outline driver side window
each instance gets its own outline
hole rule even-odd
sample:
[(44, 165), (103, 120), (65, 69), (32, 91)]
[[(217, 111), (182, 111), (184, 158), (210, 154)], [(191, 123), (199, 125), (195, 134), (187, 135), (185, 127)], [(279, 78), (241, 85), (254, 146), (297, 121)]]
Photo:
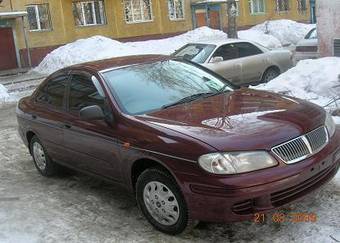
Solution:
[(77, 113), (83, 108), (87, 106), (97, 105), (105, 111), (105, 98), (102, 91), (99, 92), (91, 79), (85, 76), (74, 74), (72, 77), (70, 85), (69, 102), (69, 111), (73, 113)]
[(219, 56), (223, 58), (223, 61), (230, 60), (234, 59), (239, 58), (239, 51), (235, 44), (226, 44), (228, 45), (224, 45), (218, 48), (214, 54), (213, 57), (215, 57)]

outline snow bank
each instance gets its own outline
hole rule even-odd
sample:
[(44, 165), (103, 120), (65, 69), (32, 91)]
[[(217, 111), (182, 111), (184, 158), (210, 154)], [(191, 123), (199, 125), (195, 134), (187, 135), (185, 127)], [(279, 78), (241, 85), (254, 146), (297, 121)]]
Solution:
[(305, 37), (305, 36), (311, 29), (315, 27), (315, 25), (314, 24), (310, 24), (298, 23), (298, 22), (286, 19), (283, 19), (279, 20), (266, 21), (263, 23), (255, 26), (250, 29), (255, 30), (256, 30), (261, 32), (267, 34), (271, 35), (277, 38), (281, 43), (283, 45), (297, 44), (298, 41)]
[(271, 35), (265, 34), (262, 32), (258, 30), (248, 29), (250, 30), (246, 30), (240, 31), (238, 33), (238, 37), (241, 39), (247, 40), (251, 41), (256, 42), (270, 49), (279, 48), (283, 47), (282, 46), (281, 42), (275, 37)]
[[(324, 107), (329, 110), (336, 109), (336, 104), (331, 101), (336, 97), (340, 98), (340, 58), (336, 57), (328, 57), (314, 60), (302, 60), (294, 67), (268, 83), (259, 85), (252, 88), (268, 90), (289, 95), (310, 101)], [(337, 119), (337, 123), (340, 123), (340, 119)]]
[(0, 85), (0, 103), (4, 102), (8, 100), (10, 96), (9, 95), (6, 88), (1, 84)]
[[(81, 39), (60, 47), (56, 49), (46, 56), (39, 66), (34, 70), (40, 73), (49, 74), (63, 67), (79, 63), (102, 59), (123, 56), (143, 54), (171, 54), (177, 49), (190, 42), (195, 42), (224, 39), (228, 38), (227, 34), (219, 30), (211, 29), (207, 27), (202, 27), (177, 36), (165, 39), (134, 42), (130, 42), (124, 43), (101, 36), (95, 36), (85, 39)], [(280, 41), (274, 37), (255, 30), (239, 31), (240, 38), (257, 42), (269, 48), (281, 47)]]
[(135, 42), (130, 42), (124, 43), (101, 36), (95, 36), (85, 39), (81, 39), (71, 43), (67, 44), (56, 49), (46, 56), (39, 66), (34, 70), (40, 73), (49, 74), (63, 67), (79, 63), (102, 59), (123, 56), (143, 54), (170, 54), (177, 49), (189, 42), (194, 42), (212, 39), (220, 39), (227, 38), (227, 35), (223, 32), (218, 30), (214, 30), (207, 27), (202, 27), (188, 32), (184, 34), (169, 38), (164, 39)]

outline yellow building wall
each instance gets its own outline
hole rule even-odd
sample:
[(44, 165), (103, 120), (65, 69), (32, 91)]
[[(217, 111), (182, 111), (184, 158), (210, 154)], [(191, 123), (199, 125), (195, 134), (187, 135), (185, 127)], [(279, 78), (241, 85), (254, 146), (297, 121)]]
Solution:
[[(65, 43), (65, 38), (66, 34), (65, 30), (64, 25), (59, 23), (63, 23), (62, 5), (61, 5), (60, 1), (36, 0), (22, 0), (18, 1), (13, 1), (13, 7), (15, 11), (26, 11), (26, 6), (34, 4), (45, 4), (45, 3), (49, 4), (49, 8), (52, 25), (52, 29), (49, 31), (29, 31), (29, 27), (28, 25), (27, 18), (25, 18), (25, 24), (28, 36), (30, 47), (37, 47), (52, 46), (59, 45)], [(20, 19), (16, 19), (16, 33), (18, 37), (18, 45), (20, 49), (25, 47), (24, 39), (22, 29), (22, 23)]]
[(0, 12), (6, 12), (11, 11), (11, 7), (10, 0), (3, 0), (3, 1), (0, 5)]
[[(289, 0), (290, 11), (284, 12), (276, 12), (276, 0), (265, 0), (265, 13), (257, 14), (251, 14), (249, 7), (249, 0), (239, 0), (239, 16), (237, 17), (237, 21), (239, 29), (245, 28), (254, 25), (261, 23), (267, 20), (284, 19), (289, 19), (301, 22), (308, 22), (310, 18), (310, 11), (309, 0), (306, 1), (307, 5), (307, 9), (305, 13), (299, 13), (298, 8), (298, 4), (297, 0)], [(220, 12), (221, 16), (221, 20), (223, 29), (226, 29), (228, 24), (227, 5), (226, 3), (214, 3), (216, 4), (220, 4), (221, 8)], [(197, 2), (201, 2), (201, 0), (193, 0), (193, 3)]]
[[(95, 35), (101, 35), (116, 39), (167, 34), (183, 32), (192, 29), (193, 23), (192, 24), (191, 0), (185, 0), (185, 18), (182, 20), (171, 21), (169, 17), (167, 0), (152, 0), (152, 6), (153, 20), (149, 22), (137, 23), (126, 23), (124, 13), (124, 5), (122, 0), (104, 0), (107, 24), (103, 25), (89, 26), (75, 26), (72, 8), (72, 0), (12, 0), (13, 9), (16, 11), (26, 10), (26, 6), (32, 4), (37, 4), (48, 3), (51, 17), (52, 27), (52, 31), (28, 31), (28, 36), (30, 47), (44, 47), (60, 45), (71, 42), (80, 38), (86, 38)], [(257, 24), (269, 19), (278, 19), (285, 18), (294, 20), (307, 22), (309, 19), (309, 1), (307, 1), (307, 10), (305, 14), (298, 13), (296, 0), (290, 0), (290, 11), (283, 13), (276, 12), (276, 5), (274, 0), (265, 0), (265, 14), (255, 15), (250, 14), (248, 0), (240, 0), (240, 15), (238, 18), (238, 24), (240, 28)], [(25, 48), (22, 30), (21, 20), (19, 18), (16, 22), (16, 32), (19, 49)], [(223, 27), (227, 28), (227, 21), (226, 4), (221, 4), (221, 18)], [(9, 0), (4, 0), (0, 11), (11, 11), (10, 7)], [(27, 19), (26, 26), (28, 26)]]
[[(152, 6), (153, 20), (149, 22), (135, 23), (125, 23), (124, 6), (123, 1), (119, 0), (104, 0), (107, 24), (92, 26), (76, 26), (74, 20), (72, 9), (72, 0), (13, 0), (13, 7), (15, 11), (25, 11), (27, 5), (48, 3), (49, 7), (52, 26), (52, 31), (29, 31), (28, 28), (27, 18), (25, 24), (27, 28), (30, 47), (43, 47), (60, 45), (74, 41), (81, 38), (87, 38), (96, 35), (100, 35), (115, 39), (124, 38), (130, 38), (142, 36), (148, 36), (164, 34), (168, 34), (182, 32), (192, 29), (192, 22), (190, 4), (190, 0), (185, 0), (185, 20), (173, 21), (169, 20), (167, 0), (152, 0)], [(17, 20), (16, 31), (18, 38), (18, 45), (20, 49), (25, 47), (24, 39), (21, 28), (21, 20)], [(6, 5), (7, 12), (11, 10)]]
[(265, 0), (265, 14), (251, 14), (249, 7), (249, 0), (240, 0), (240, 15), (237, 20), (240, 27), (244, 27), (258, 24), (263, 22), (267, 20), (284, 19), (288, 19), (297, 21), (302, 22), (308, 22), (310, 18), (310, 13), (309, 8), (310, 8), (308, 0), (306, 1), (307, 5), (307, 9), (305, 13), (300, 13), (298, 10), (298, 0), (289, 0), (290, 11), (284, 12), (277, 12), (276, 7), (276, 0)]
[(58, 25), (63, 25), (65, 29), (65, 42), (71, 42), (81, 38), (85, 38), (96, 35), (100, 35), (108, 37), (115, 37), (116, 33), (116, 29), (114, 25), (114, 17), (112, 9), (114, 8), (114, 1), (107, 1), (109, 0), (104, 1), (105, 6), (106, 20), (106, 24), (102, 25), (88, 26), (76, 26), (75, 23), (72, 8), (72, 0), (60, 0), (62, 6), (63, 12), (62, 16), (64, 20)]

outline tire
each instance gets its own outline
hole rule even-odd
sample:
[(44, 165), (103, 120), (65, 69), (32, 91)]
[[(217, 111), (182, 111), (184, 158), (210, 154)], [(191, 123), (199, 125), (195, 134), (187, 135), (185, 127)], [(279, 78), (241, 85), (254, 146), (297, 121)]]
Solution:
[(261, 82), (263, 83), (267, 83), (275, 78), (280, 75), (280, 71), (279, 71), (275, 68), (272, 67), (272, 68), (267, 69), (263, 75), (262, 78)]
[(41, 175), (48, 177), (55, 175), (58, 173), (60, 169), (59, 165), (52, 161), (52, 160), (48, 155), (45, 148), (44, 147), (41, 142), (37, 137), (38, 136), (33, 136), (33, 137), (30, 142), (30, 148), (31, 154), (33, 158), (34, 164), (37, 169)]
[(188, 229), (193, 227), (196, 222), (190, 220), (187, 206), (183, 196), (176, 182), (171, 175), (162, 169), (156, 168), (151, 168), (144, 171), (138, 178), (136, 184), (136, 199), (139, 207), (144, 215), (153, 227), (162, 232), (167, 234), (174, 235), (179, 234)]

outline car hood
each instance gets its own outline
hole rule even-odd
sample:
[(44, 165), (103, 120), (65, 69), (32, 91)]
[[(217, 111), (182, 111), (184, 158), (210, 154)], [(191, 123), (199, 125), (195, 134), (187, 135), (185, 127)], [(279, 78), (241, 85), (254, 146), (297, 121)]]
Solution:
[(147, 115), (137, 116), (137, 118), (150, 123), (170, 129), (197, 139), (211, 146), (220, 151), (263, 150), (270, 150), (273, 146), (284, 142), (316, 128), (324, 123), (325, 113), (322, 108), (310, 103), (301, 100), (275, 94), (269, 92), (247, 89), (243, 89), (215, 96), (176, 106), (151, 113)]

